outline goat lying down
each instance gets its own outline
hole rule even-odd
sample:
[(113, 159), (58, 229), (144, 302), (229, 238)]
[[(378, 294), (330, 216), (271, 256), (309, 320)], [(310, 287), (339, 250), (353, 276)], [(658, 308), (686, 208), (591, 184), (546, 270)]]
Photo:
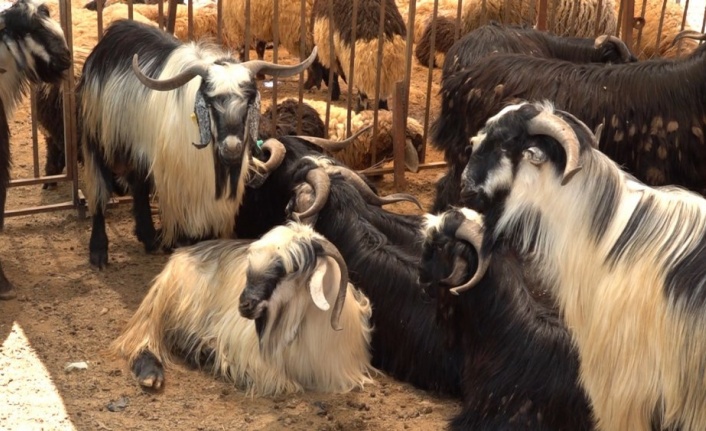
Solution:
[(128, 360), (141, 386), (159, 389), (164, 382), (164, 366), (171, 363), (175, 352), (194, 365), (210, 369), (213, 373), (229, 380), (253, 395), (261, 396), (310, 390), (324, 392), (345, 392), (372, 381), (369, 348), (371, 307), (367, 298), (349, 283), (347, 267), (338, 250), (328, 241), (308, 226), (292, 222), (272, 229), (259, 240), (213, 240), (178, 249), (158, 276), (125, 330), (113, 344), (115, 351)]

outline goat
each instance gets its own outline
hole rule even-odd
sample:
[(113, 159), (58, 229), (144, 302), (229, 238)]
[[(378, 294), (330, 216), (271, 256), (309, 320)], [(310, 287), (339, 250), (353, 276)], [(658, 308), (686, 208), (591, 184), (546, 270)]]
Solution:
[[(598, 147), (612, 159), (623, 166), (645, 183), (656, 186), (674, 184), (702, 193), (706, 192), (705, 179), (706, 153), (704, 149), (704, 117), (706, 113), (706, 86), (700, 78), (706, 68), (706, 47), (702, 46), (686, 58), (655, 60), (633, 63), (605, 65), (599, 64), (575, 64), (564, 61), (513, 54), (502, 54), (485, 57), (471, 67), (445, 77), (442, 81), (442, 96), (441, 113), (433, 127), (433, 143), (445, 151), (446, 159), (450, 164), (448, 174), (438, 185), (435, 209), (458, 203), (459, 178), (468, 158), (466, 153), (469, 139), (477, 134), (487, 119), (497, 113), (506, 105), (521, 100), (551, 100), (558, 109), (567, 110), (593, 129), (605, 123)], [(545, 75), (551, 79), (537, 79)]]
[[(472, 155), (463, 175), (462, 203), (485, 214), (485, 232), (480, 256), (490, 255), (501, 240), (509, 242), (548, 283), (548, 290), (557, 303), (579, 351), (581, 382), (593, 406), (598, 429), (648, 431), (657, 429), (706, 430), (706, 348), (701, 329), (706, 323), (705, 271), (706, 201), (700, 195), (675, 187), (650, 188), (625, 172), (597, 148), (596, 138), (587, 125), (566, 112), (557, 110), (547, 101), (540, 103), (523, 102), (509, 106), (487, 121), (486, 126), (474, 137)], [(474, 286), (470, 282), (454, 289), (459, 292)]]
[[(129, 183), (132, 194), (137, 238), (144, 244), (146, 251), (153, 251), (160, 245), (166, 248), (214, 236), (223, 237), (231, 234), (250, 168), (251, 147), (257, 155), (259, 96), (253, 76), (259, 72), (275, 76), (291, 76), (308, 67), (316, 56), (316, 48), (306, 61), (293, 66), (277, 65), (258, 60), (242, 63), (216, 47), (203, 44), (182, 44), (172, 36), (151, 26), (124, 20), (112, 24), (87, 59), (77, 88), (86, 179), (87, 202), (94, 218), (89, 247), (91, 264), (103, 268), (108, 262), (108, 240), (105, 230), (104, 211), (112, 190), (112, 176), (116, 175)], [(152, 224), (149, 202), (152, 181), (158, 194), (162, 227), (159, 235)], [(191, 143), (200, 149), (212, 144), (212, 153), (194, 148)], [(255, 162), (258, 170), (265, 169)]]
[[(493, 21), (489, 24), (472, 31), (465, 35), (449, 48), (443, 66), (442, 76), (446, 76), (456, 71), (472, 66), (480, 59), (490, 54), (503, 53), (525, 54), (540, 58), (551, 58), (560, 59), (577, 63), (626, 63), (638, 61), (627, 47), (624, 42), (614, 36), (603, 35), (596, 38), (562, 37), (525, 26), (506, 26)], [(422, 64), (427, 64), (429, 57), (429, 50), (418, 54), (417, 57)], [(426, 45), (420, 44), (416, 49), (421, 50), (426, 49)]]
[[(463, 388), (463, 409), (450, 423), (451, 430), (593, 430), (590, 404), (578, 381), (578, 355), (573, 347), (570, 335), (551, 300), (546, 296), (546, 287), (539, 274), (509, 247), (498, 247), (490, 259), (478, 259), (483, 227), (481, 217), (474, 211), (462, 208), (450, 210), (440, 215), (426, 214), (422, 227), (424, 238), (419, 274), (422, 286), (438, 303), (437, 317), (451, 342), (459, 344), (463, 350), (464, 360), (462, 384)], [(466, 283), (476, 273), (485, 275), (474, 288), (461, 296), (452, 295), (448, 288)]]
[[(10, 181), (11, 161), (9, 121), (12, 117), (16, 107), (27, 92), (30, 84), (46, 83), (59, 83), (71, 62), (71, 56), (62, 29), (50, 16), (48, 7), (42, 2), (35, 0), (19, 0), (0, 12), (0, 230), (4, 229), (5, 205)], [(9, 299), (15, 296), (13, 285), (6, 278), (0, 266), (0, 299)]]
[(141, 387), (160, 389), (164, 381), (164, 366), (172, 363), (172, 352), (176, 351), (194, 365), (211, 369), (213, 373), (258, 396), (274, 395), (309, 390), (325, 392), (345, 392), (370, 382), (370, 317), (372, 312), (369, 301), (349, 283), (346, 263), (332, 244), (305, 225), (291, 223), (274, 228), (257, 241), (235, 240), (211, 240), (177, 250), (155, 280), (144, 300), (112, 347), (128, 361)]
[[(289, 214), (313, 225), (315, 230), (332, 242), (340, 251), (348, 265), (352, 282), (370, 299), (374, 312), (372, 316), (372, 365), (393, 377), (410, 383), (422, 389), (436, 391), (448, 395), (459, 396), (461, 392), (460, 382), (462, 359), (459, 349), (446, 349), (442, 330), (435, 322), (435, 307), (420, 294), (417, 272), (421, 239), (421, 217), (392, 214), (366, 202), (374, 200), (355, 179), (357, 175), (343, 168), (335, 160), (313, 152), (304, 141), (291, 137), (282, 137), (281, 141), (287, 149), (284, 161), (268, 177), (257, 190), (247, 190), (236, 225), (236, 235), (241, 238), (255, 238), (272, 227), (284, 223)], [(377, 204), (395, 201), (403, 196), (381, 198)], [(307, 187), (313, 196), (305, 200)]]
[[(336, 91), (338, 74), (344, 79), (350, 65), (351, 47), (355, 44), (354, 77), (350, 79), (359, 90), (357, 111), (364, 109), (369, 95), (375, 95), (377, 75), (380, 74), (380, 94), (379, 108), (388, 109), (387, 97), (392, 95), (395, 83), (403, 79), (404, 68), (400, 66), (404, 61), (406, 26), (394, 0), (363, 0), (359, 2), (355, 40), (352, 39), (351, 3), (347, 0), (333, 0), (333, 23), (329, 18), (329, 4), (327, 0), (315, 0), (312, 8), (311, 17), (314, 31), (313, 36), (315, 44), (319, 47), (319, 58), (324, 68), (333, 68), (335, 72), (332, 85), (332, 100), (337, 100), (341, 90)], [(378, 41), (381, 2), (385, 5), (384, 31), (381, 64), (378, 64)], [(331, 59), (330, 32), (333, 32), (333, 47), (335, 56)]]
[[(0, 212), (4, 212), (7, 190), (10, 178), (9, 120), (12, 116), (17, 105), (28, 90), (30, 84), (48, 83), (57, 85), (62, 81), (64, 73), (70, 66), (71, 56), (62, 30), (58, 23), (51, 19), (49, 9), (44, 2), (32, 0), (19, 0), (0, 13), (0, 66), (2, 72), (0, 76), (0, 122), (0, 178)], [(0, 230), (4, 224), (4, 214), (0, 214)]]

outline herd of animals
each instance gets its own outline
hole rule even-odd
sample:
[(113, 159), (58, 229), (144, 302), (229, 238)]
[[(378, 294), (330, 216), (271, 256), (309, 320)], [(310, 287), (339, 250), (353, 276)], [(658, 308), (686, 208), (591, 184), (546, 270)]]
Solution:
[[(251, 394), (262, 396), (308, 391), (345, 392), (374, 380), (376, 370), (425, 390), (462, 399), (462, 411), (448, 423), (452, 430), (706, 430), (706, 47), (691, 43), (703, 36), (687, 30), (671, 38), (669, 49), (682, 43), (683, 57), (643, 60), (617, 38), (554, 35), (533, 30), (526, 22), (508, 26), (494, 23), (464, 31), (464, 36), (447, 48), (442, 64), (441, 106), (431, 132), (431, 143), (444, 152), (449, 172), (437, 184), (437, 197), (430, 212), (421, 216), (389, 212), (381, 207), (398, 200), (418, 203), (414, 196), (403, 193), (380, 197), (373, 183), (355, 172), (361, 156), (333, 157), (362, 137), (370, 127), (362, 122), (350, 138), (330, 140), (316, 108), (289, 100), (278, 105), (278, 123), (267, 113), (261, 114), (256, 75), (295, 76), (308, 68), (308, 83), (318, 85), (329, 73), (329, 66), (343, 77), (348, 56), (342, 49), (352, 45), (350, 22), (313, 19), (326, 33), (331, 26), (337, 58), (334, 62), (324, 54), (330, 47), (314, 40), (297, 65), (279, 65), (260, 59), (242, 62), (220, 45), (182, 42), (153, 23), (115, 19), (85, 56), (75, 90), (87, 200), (92, 216), (89, 263), (102, 269), (110, 259), (104, 211), (112, 193), (132, 195), (135, 234), (147, 252), (162, 248), (172, 255), (112, 348), (126, 359), (140, 386), (160, 390), (165, 381), (165, 371), (177, 358), (230, 381)], [(53, 120), (61, 103), (60, 84), (69, 70), (71, 55), (60, 26), (41, 0), (18, 0), (0, 13), (0, 208), (3, 208), (10, 176), (9, 119), (31, 83), (44, 89), (40, 110)], [(50, 157), (63, 157), (63, 129), (44, 120)], [(400, 8), (391, 0), (385, 6), (398, 18), (385, 28), (389, 43), (406, 36)], [(0, 268), (0, 300), (14, 298), (14, 288)], [(149, 195), (157, 193), (162, 228), (154, 228)], [(408, 145), (418, 149), (420, 132), (407, 130)], [(365, 78), (350, 77), (366, 94)], [(52, 159), (52, 174), (64, 168), (57, 158)], [(375, 1), (360, 0), (362, 10), (373, 9)], [(377, 28), (375, 14), (360, 19)], [(332, 9), (342, 11), (346, 2), (333, 1)], [(253, 33), (258, 41), (268, 42), (268, 35)], [(599, 20), (610, 34), (611, 19)], [(311, 2), (312, 18), (322, 6)], [(97, 5), (104, 12), (121, 5)], [(436, 55), (427, 49), (420, 61)]]

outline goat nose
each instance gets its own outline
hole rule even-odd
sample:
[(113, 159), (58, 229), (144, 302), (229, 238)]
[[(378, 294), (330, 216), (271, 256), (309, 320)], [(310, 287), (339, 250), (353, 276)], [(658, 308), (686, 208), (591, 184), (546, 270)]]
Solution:
[(249, 317), (253, 312), (256, 306), (256, 301), (252, 299), (245, 299), (240, 301), (239, 308), (240, 313), (245, 317)]

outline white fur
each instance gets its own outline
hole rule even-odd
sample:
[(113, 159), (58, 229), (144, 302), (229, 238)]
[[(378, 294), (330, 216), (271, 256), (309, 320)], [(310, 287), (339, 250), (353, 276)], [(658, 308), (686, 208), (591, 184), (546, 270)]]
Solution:
[[(706, 311), (672, 297), (666, 298), (665, 278), (668, 271), (698, 245), (699, 240), (706, 232), (706, 200), (690, 192), (674, 188), (648, 188), (620, 170), (617, 165), (597, 150), (587, 149), (581, 156), (582, 169), (566, 186), (562, 186), (554, 168), (548, 164), (538, 166), (523, 160), (518, 169), (503, 213), (494, 232), (496, 236), (521, 232), (515, 239), (519, 241), (521, 249), (535, 257), (534, 262), (540, 272), (550, 281), (579, 350), (581, 361), (581, 381), (590, 396), (600, 430), (624, 430), (649, 431), (654, 412), (662, 413), (663, 427), (674, 427), (689, 431), (706, 430), (706, 337), (702, 334), (706, 324)], [(658, 207), (640, 220), (634, 236), (622, 255), (612, 264), (606, 260), (638, 203), (653, 197)], [(612, 183), (618, 184), (618, 197), (613, 218), (600, 238), (590, 229), (596, 206), (604, 199), (603, 186)], [(528, 218), (528, 211), (534, 211), (540, 223), (539, 236), (530, 239), (530, 230), (536, 220)], [(706, 280), (688, 289), (702, 289)], [(542, 109), (552, 110), (546, 104)]]
[[(303, 269), (306, 256), (296, 252), (296, 242), (323, 239), (308, 226), (291, 223), (273, 229), (256, 242), (237, 247), (234, 240), (209, 241), (193, 247), (182, 248), (173, 254), (123, 333), (114, 343), (115, 349), (131, 361), (146, 347), (163, 363), (170, 364), (170, 343), (199, 350), (208, 347), (215, 349), (215, 373), (231, 379), (251, 394), (261, 396), (309, 390), (327, 392), (345, 392), (370, 382), (371, 367), (369, 350), (371, 306), (367, 298), (349, 284), (345, 303), (340, 322), (343, 329), (337, 333), (330, 326), (331, 310), (322, 311), (313, 303), (307, 284), (314, 271), (300, 271), (289, 276), (280, 283), (266, 304), (269, 321), (260, 346), (253, 321), (243, 318), (238, 310), (240, 296), (245, 287), (247, 267), (259, 272), (266, 271), (275, 255), (281, 258), (288, 273), (292, 272), (295, 264)], [(339, 287), (340, 273), (333, 269), (323, 277), (323, 291), (329, 303), (334, 301)], [(273, 330), (272, 319), (281, 312), (277, 329)], [(173, 339), (164, 339), (168, 333), (180, 335)], [(330, 265), (329, 259), (320, 259), (319, 264)]]
[[(162, 226), (162, 239), (165, 244), (172, 244), (179, 234), (194, 238), (204, 237), (213, 234), (219, 237), (228, 237), (232, 234), (251, 160), (248, 151), (244, 152), (241, 175), (235, 199), (215, 199), (215, 168), (211, 146), (200, 151), (191, 144), (200, 142), (199, 130), (192, 116), (196, 94), (202, 80), (198, 76), (179, 90), (164, 92), (149, 90), (139, 82), (130, 68), (109, 78), (101, 95), (97, 82), (88, 78), (83, 93), (82, 107), (84, 130), (84, 140), (91, 136), (97, 137), (109, 161), (117, 154), (130, 150), (135, 165), (147, 167), (153, 175), (158, 194)], [(181, 46), (169, 57), (161, 74), (161, 79), (176, 75), (195, 62), (210, 64), (224, 55), (220, 49), (192, 44)], [(240, 65), (227, 63), (223, 65), (210, 65), (210, 74), (213, 84), (208, 90), (209, 95), (232, 94), (243, 97), (239, 84), (252, 79), (249, 71)], [(109, 198), (107, 188), (89, 157), (86, 153), (88, 208), (104, 208)], [(224, 196), (231, 195), (229, 186)]]

